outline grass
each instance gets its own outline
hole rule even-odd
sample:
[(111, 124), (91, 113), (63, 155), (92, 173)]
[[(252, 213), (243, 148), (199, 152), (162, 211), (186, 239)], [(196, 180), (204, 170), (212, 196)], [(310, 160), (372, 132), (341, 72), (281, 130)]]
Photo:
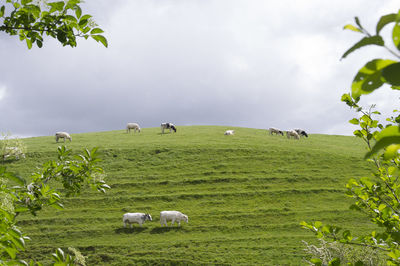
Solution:
[[(25, 215), (18, 217), (18, 225), (33, 239), (27, 243), (26, 258), (34, 258), (49, 264), (50, 254), (58, 247), (66, 248), (70, 246), (77, 248), (87, 257), (88, 265), (130, 265), (137, 264), (186, 265), (190, 264), (251, 265), (301, 264), (304, 254), (302, 240), (313, 241), (314, 237), (298, 225), (302, 221), (320, 220), (359, 232), (367, 230), (372, 226), (365, 216), (349, 209), (351, 200), (344, 195), (346, 181), (351, 178), (369, 175), (370, 165), (362, 159), (364, 151), (362, 143), (353, 137), (312, 134), (309, 138), (298, 141), (284, 137), (268, 135), (265, 130), (216, 126), (189, 126), (178, 128), (178, 133), (161, 135), (159, 128), (146, 128), (139, 134), (126, 134), (124, 130), (81, 134), (72, 134), (73, 141), (65, 144), (76, 152), (85, 147), (100, 147), (103, 161), (101, 165), (107, 172), (107, 182), (112, 188), (105, 195), (88, 189), (78, 197), (65, 199), (63, 212), (48, 207), (36, 217)], [(7, 163), (7, 167), (26, 177), (46, 160), (55, 159), (57, 144), (52, 136), (24, 139), (28, 149), (27, 159)], [(189, 216), (189, 224), (184, 223), (181, 227), (160, 228), (159, 212), (163, 210), (179, 210)], [(143, 227), (123, 228), (122, 215), (126, 212), (147, 212), (153, 216), (153, 222), (146, 222)], [(225, 129), (235, 129), (235, 136), (223, 136)]]

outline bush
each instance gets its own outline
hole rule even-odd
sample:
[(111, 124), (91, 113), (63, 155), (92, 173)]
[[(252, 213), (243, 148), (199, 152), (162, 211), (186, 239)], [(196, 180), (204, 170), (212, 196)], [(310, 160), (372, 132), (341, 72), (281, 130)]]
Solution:
[(6, 133), (1, 133), (3, 139), (0, 143), (0, 157), (3, 161), (10, 158), (13, 159), (18, 160), (22, 158), (25, 158), (26, 150), (27, 150), (25, 145), (21, 139), (16, 137), (12, 137), (10, 133), (4, 134)]

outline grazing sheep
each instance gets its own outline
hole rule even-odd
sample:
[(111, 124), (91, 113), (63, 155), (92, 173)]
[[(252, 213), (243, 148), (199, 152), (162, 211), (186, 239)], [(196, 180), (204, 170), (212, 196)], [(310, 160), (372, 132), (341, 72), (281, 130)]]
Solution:
[(228, 130), (226, 131), (225, 131), (224, 135), (234, 135), (235, 130)]
[(304, 137), (302, 136), (308, 137), (308, 134), (306, 133), (307, 132), (301, 129), (294, 129), (294, 131), (296, 131), (300, 137)]
[(66, 138), (67, 139), (69, 139), (70, 143), (72, 139), (70, 135), (66, 132), (58, 132), (54, 135), (56, 136), (56, 141), (57, 143), (59, 139), (62, 138), (64, 139), (64, 143)]
[(292, 138), (296, 139), (300, 139), (300, 138), (297, 132), (293, 130), (288, 130), (290, 131), (286, 131), (287, 137), (288, 138), (294, 137)]
[(172, 221), (171, 224), (172, 227), (175, 221), (179, 222), (178, 223), (178, 226), (180, 226), (180, 221), (184, 220), (187, 224), (188, 222), (188, 216), (178, 211), (164, 211), (160, 212), (160, 222), (162, 227), (164, 225), (168, 227), (167, 223), (168, 221)]
[(170, 123), (163, 123), (162, 122), (161, 127), (162, 134), (164, 134), (164, 130), (167, 129), (171, 130), (170, 131), (171, 133), (173, 129), (175, 133), (177, 130), (174, 124)]
[(18, 147), (5, 147), (3, 157), (3, 159), (5, 159), (14, 155), (15, 159), (19, 160), (20, 156), (21, 158), (25, 158), (25, 155), (22, 150)]
[(123, 220), (124, 226), (125, 228), (127, 224), (130, 224), (130, 228), (132, 228), (132, 223), (137, 223), (141, 226), (147, 220), (152, 221), (152, 218), (150, 214), (140, 213), (125, 213), (123, 216)]
[(274, 132), (277, 136), (279, 134), (283, 136), (284, 136), (284, 132), (276, 128), (269, 128), (269, 131), (270, 135), (273, 135)]
[(126, 127), (127, 134), (128, 132), (129, 134), (131, 129), (134, 130), (135, 134), (137, 130), (140, 134), (141, 130), (140, 126), (136, 123), (128, 123)]

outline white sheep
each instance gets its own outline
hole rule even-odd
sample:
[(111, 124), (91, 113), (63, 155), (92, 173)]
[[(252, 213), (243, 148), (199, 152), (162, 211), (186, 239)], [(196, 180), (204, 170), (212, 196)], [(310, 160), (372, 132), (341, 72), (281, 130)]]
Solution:
[(296, 140), (300, 139), (300, 138), (297, 132), (293, 130), (288, 130), (290, 131), (286, 131), (287, 137), (288, 139), (292, 137), (295, 139), (298, 139)]
[(167, 222), (172, 220), (171, 225), (172, 227), (175, 221), (179, 222), (178, 223), (178, 226), (180, 226), (180, 221), (184, 220), (187, 224), (188, 222), (188, 216), (178, 211), (164, 211), (160, 212), (160, 220), (161, 226), (166, 225), (164, 226), (168, 226)]
[(68, 139), (71, 143), (72, 138), (67, 132), (58, 132), (55, 134), (56, 140), (57, 143), (59, 139), (62, 138), (63, 138), (65, 143), (65, 139)]
[(137, 223), (141, 226), (147, 220), (152, 221), (152, 218), (150, 214), (140, 213), (125, 213), (123, 216), (123, 220), (124, 226), (125, 228), (127, 224), (130, 224), (130, 228), (132, 228), (132, 223)]
[(136, 134), (136, 132), (137, 130), (140, 134), (141, 130), (140, 126), (136, 123), (128, 123), (126, 127), (127, 134), (128, 133), (130, 133), (130, 130), (133, 129)]
[(224, 135), (234, 135), (235, 131), (236, 130), (229, 130), (225, 131)]
[(270, 135), (273, 135), (274, 132), (277, 136), (279, 134), (283, 136), (284, 136), (284, 135), (283, 131), (280, 130), (276, 128), (271, 128), (273, 127), (269, 128), (269, 131)]

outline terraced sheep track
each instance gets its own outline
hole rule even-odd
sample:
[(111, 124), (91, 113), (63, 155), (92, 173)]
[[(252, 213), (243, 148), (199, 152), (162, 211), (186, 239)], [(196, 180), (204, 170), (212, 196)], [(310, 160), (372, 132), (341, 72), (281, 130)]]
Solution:
[[(178, 127), (178, 133), (161, 135), (158, 128), (143, 129), (141, 134), (127, 134), (122, 131), (116, 131), (81, 134), (72, 134), (73, 142), (66, 144), (76, 151), (83, 147), (99, 146), (103, 154), (102, 165), (107, 173), (107, 183), (113, 188), (104, 195), (88, 189), (81, 196), (65, 200), (65, 210), (46, 209), (36, 217), (25, 215), (19, 218), (19, 224), (32, 239), (28, 244), (26, 256), (47, 262), (56, 247), (76, 247), (86, 256), (88, 265), (132, 265), (143, 264), (174, 265), (178, 264), (265, 265), (300, 264), (304, 256), (302, 240), (313, 241), (311, 234), (300, 228), (299, 223), (304, 220), (321, 220), (360, 231), (367, 229), (370, 225), (365, 217), (348, 209), (350, 201), (344, 194), (344, 185), (349, 178), (368, 175), (369, 165), (362, 160), (362, 144), (352, 137), (320, 135), (314, 135), (299, 141), (268, 135), (265, 130), (211, 126)], [(26, 176), (39, 162), (54, 158), (57, 145), (52, 136), (26, 139), (29, 153), (26, 160), (8, 165)], [(180, 228), (160, 228), (159, 212), (163, 210), (179, 210), (189, 216), (189, 224), (184, 223)], [(146, 222), (142, 228), (123, 228), (122, 215), (126, 212), (146, 212), (153, 216), (153, 222)], [(223, 136), (225, 129), (235, 129), (235, 136)]]

